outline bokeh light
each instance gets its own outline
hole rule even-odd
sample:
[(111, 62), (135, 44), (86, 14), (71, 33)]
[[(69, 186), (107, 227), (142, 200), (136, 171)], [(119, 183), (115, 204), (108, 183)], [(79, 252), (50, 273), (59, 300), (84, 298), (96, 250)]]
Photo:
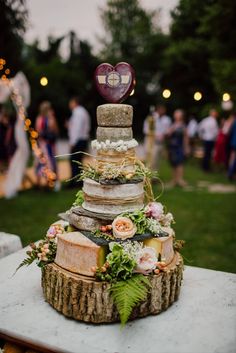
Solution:
[(196, 101), (200, 101), (202, 98), (202, 93), (198, 91), (194, 93), (194, 100)]
[(48, 81), (47, 77), (43, 76), (42, 78), (41, 76), (40, 82), (41, 86), (47, 86), (48, 82)]
[(226, 92), (225, 92), (222, 97), (222, 100), (225, 102), (229, 101), (231, 98), (230, 94)]
[(168, 89), (164, 89), (162, 93), (162, 96), (166, 99), (168, 99), (171, 95), (171, 91)]

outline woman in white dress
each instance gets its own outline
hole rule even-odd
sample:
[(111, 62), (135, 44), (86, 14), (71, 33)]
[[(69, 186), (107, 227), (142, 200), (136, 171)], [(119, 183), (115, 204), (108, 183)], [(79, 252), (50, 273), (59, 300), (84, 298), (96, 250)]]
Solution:
[(18, 116), (15, 126), (14, 131), (15, 139), (17, 147), (15, 152), (12, 158), (9, 166), (5, 183), (4, 188), (5, 197), (9, 199), (15, 197), (21, 186), (24, 176), (30, 152), (29, 151), (29, 147), (27, 138), (26, 133), (24, 129), (24, 123)]

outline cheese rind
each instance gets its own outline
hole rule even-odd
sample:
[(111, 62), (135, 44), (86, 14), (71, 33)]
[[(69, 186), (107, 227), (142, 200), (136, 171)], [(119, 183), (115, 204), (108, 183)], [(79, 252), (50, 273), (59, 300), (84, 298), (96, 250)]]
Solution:
[(107, 223), (106, 221), (97, 219), (95, 218), (87, 217), (89, 216), (78, 215), (72, 212), (68, 215), (68, 219), (70, 223), (71, 224), (75, 227), (80, 230), (87, 231), (94, 231), (98, 229), (103, 225), (106, 225)]
[(88, 178), (86, 178), (83, 183), (83, 190), (87, 195), (97, 197), (102, 197), (104, 200), (109, 199), (122, 199), (134, 197), (137, 197), (144, 194), (144, 188), (143, 190), (144, 185), (142, 181), (137, 183), (131, 184), (120, 184), (116, 185), (108, 184), (105, 185)]
[(145, 239), (143, 242), (145, 246), (151, 247), (155, 249), (157, 256), (158, 258), (160, 253), (161, 256), (161, 259), (164, 260), (167, 265), (172, 261), (174, 257), (173, 241), (173, 237), (171, 234), (170, 236), (164, 237), (154, 237), (149, 239)]
[(128, 127), (132, 126), (133, 114), (133, 108), (131, 105), (121, 104), (104, 104), (97, 107), (97, 120), (98, 126), (113, 127)]
[(113, 215), (117, 215), (126, 212), (132, 212), (141, 209), (144, 205), (144, 195), (143, 182), (132, 184), (107, 185), (103, 185), (91, 179), (85, 179), (83, 188), (84, 196), (84, 202), (82, 206), (85, 210), (97, 213), (108, 213)]
[(115, 142), (120, 140), (127, 141), (132, 140), (133, 138), (133, 132), (131, 127), (98, 127), (97, 130), (96, 135), (97, 139), (99, 142), (108, 140), (112, 142)]
[(92, 267), (101, 266), (104, 264), (108, 250), (107, 246), (99, 246), (85, 236), (79, 232), (72, 232), (68, 233), (63, 233), (57, 237), (57, 251), (55, 261), (55, 263), (63, 268), (72, 272), (88, 276), (94, 276), (94, 272), (92, 271)]

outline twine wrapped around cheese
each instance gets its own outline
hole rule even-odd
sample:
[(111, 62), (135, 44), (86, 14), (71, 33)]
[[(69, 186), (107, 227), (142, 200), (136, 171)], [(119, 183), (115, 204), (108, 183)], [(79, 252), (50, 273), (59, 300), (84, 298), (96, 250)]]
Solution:
[(84, 200), (87, 202), (91, 202), (94, 204), (101, 205), (99, 204), (106, 205), (117, 205), (138, 204), (142, 204), (144, 200), (144, 195), (143, 193), (139, 195), (125, 198), (124, 197), (120, 198), (105, 198), (102, 196), (93, 196), (89, 195), (84, 192)]
[(109, 150), (107, 151), (101, 150), (97, 152), (96, 161), (96, 168), (98, 172), (102, 172), (108, 168), (106, 167), (116, 167), (114, 168), (120, 167), (124, 173), (125, 175), (135, 171), (135, 164), (136, 160), (135, 149), (133, 148), (124, 152), (120, 152), (113, 150)]

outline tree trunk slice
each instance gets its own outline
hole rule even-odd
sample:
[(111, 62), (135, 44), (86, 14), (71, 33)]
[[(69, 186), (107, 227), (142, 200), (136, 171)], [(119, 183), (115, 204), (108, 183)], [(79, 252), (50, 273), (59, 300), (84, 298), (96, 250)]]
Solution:
[[(101, 282), (97, 281), (93, 278), (75, 274), (61, 268), (54, 263), (46, 265), (42, 270), (42, 285), (44, 296), (47, 302), (64, 315), (75, 319), (81, 321), (93, 323), (109, 323), (119, 321), (119, 314), (109, 292), (110, 284), (107, 282)], [(183, 272), (183, 259), (179, 253), (175, 253), (175, 256), (171, 264), (166, 267), (166, 271), (150, 277), (152, 287), (146, 301), (135, 307), (130, 317), (132, 319), (149, 315), (155, 315), (167, 309), (173, 302), (177, 300), (179, 296)]]

